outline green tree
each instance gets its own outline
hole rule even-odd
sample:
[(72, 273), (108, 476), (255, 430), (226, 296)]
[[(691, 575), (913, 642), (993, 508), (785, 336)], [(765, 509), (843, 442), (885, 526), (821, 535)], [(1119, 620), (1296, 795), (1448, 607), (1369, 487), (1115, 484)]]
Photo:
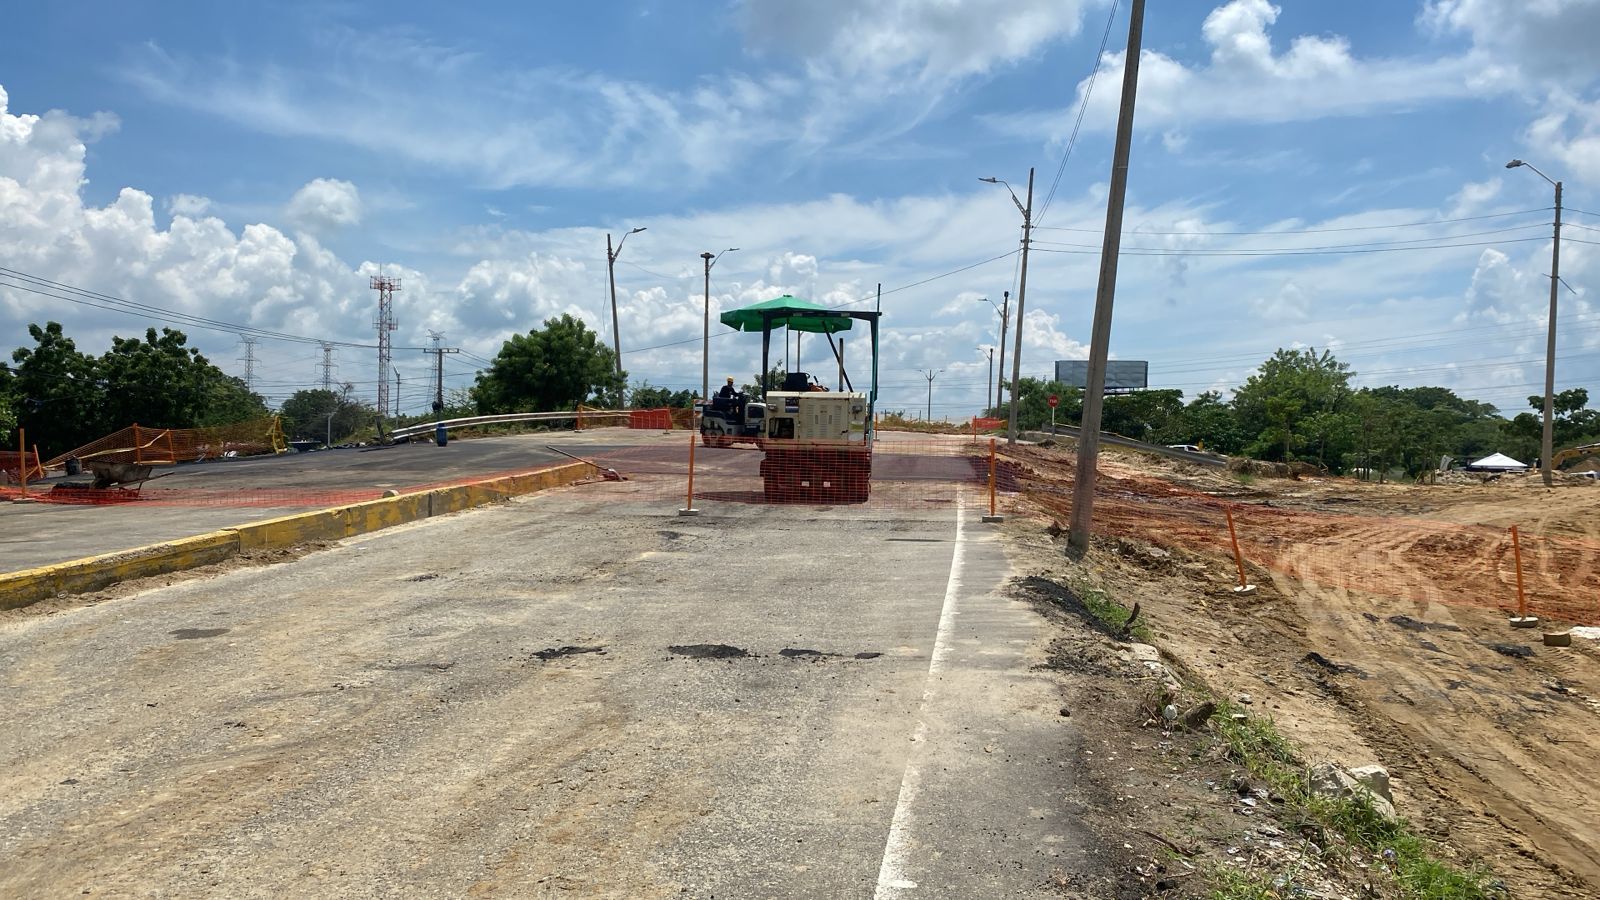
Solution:
[(1238, 425), (1233, 411), (1217, 391), (1206, 391), (1197, 396), (1151, 437), (1154, 441), (1166, 444), (1196, 444), (1206, 449), (1225, 454), (1237, 454), (1243, 449), (1246, 442)]
[[(768, 375), (768, 381), (772, 386), (772, 390), (781, 390), (783, 382), (787, 375), (785, 367), (781, 363), (770, 368)], [(752, 397), (762, 397), (765, 392), (760, 385), (761, 379), (760, 373), (752, 374), (752, 381), (740, 385), (740, 391)]]
[(136, 423), (159, 428), (186, 428), (243, 421), (268, 414), (263, 400), (246, 389), (242, 381), (221, 371), (196, 349), (188, 346), (184, 332), (164, 327), (159, 333), (153, 328), (147, 329), (144, 339), (114, 337), (111, 349), (99, 360), (99, 371), (106, 389), (105, 405), (107, 422), (117, 428)]
[(1288, 460), (1293, 458), (1295, 450), (1308, 444), (1301, 420), (1320, 414), (1339, 412), (1350, 396), (1349, 381), (1352, 373), (1347, 365), (1336, 360), (1329, 351), (1280, 349), (1259, 367), (1236, 392), (1232, 404), (1241, 429), (1249, 441), (1248, 453), (1263, 458)]
[(18, 348), (13, 353), (6, 380), (19, 425), (27, 431), (30, 444), (37, 443), (45, 456), (53, 456), (80, 446), (113, 430), (107, 426), (105, 416), (106, 393), (96, 359), (78, 351), (73, 341), (65, 336), (60, 323), (50, 322), (43, 327), (32, 323), (28, 330), (36, 346)]
[(478, 375), (472, 394), (480, 413), (493, 413), (569, 410), (581, 403), (602, 403), (620, 405), (626, 375), (616, 373), (614, 352), (578, 319), (568, 314), (547, 320), (542, 329), (533, 329), (526, 335), (516, 335), (504, 343), (490, 368)]
[(353, 385), (345, 384), (338, 391), (317, 389), (297, 391), (284, 402), (279, 411), (282, 431), (293, 439), (310, 440), (326, 440), (330, 431), (333, 444), (340, 442), (373, 420), (374, 412), (371, 406), (359, 402), (353, 398)]
[[(1055, 421), (1059, 424), (1076, 424), (1081, 418), (1082, 390), (1054, 380), (1048, 382), (1035, 378), (1020, 378), (1016, 392), (1018, 429), (1034, 429), (1046, 427), (1051, 420), (1051, 411), (1048, 405), (1048, 397), (1053, 394), (1059, 398), (1059, 404), (1055, 412)], [(987, 416), (1005, 419), (1009, 417), (1009, 404), (986, 410)]]
[(687, 408), (691, 406), (697, 392), (687, 389), (675, 391), (664, 387), (655, 387), (646, 382), (640, 382), (629, 390), (630, 403), (635, 408), (643, 409), (666, 408)]
[[(1150, 441), (1167, 432), (1183, 414), (1182, 391), (1173, 389), (1157, 389), (1110, 395), (1104, 398), (1102, 421), (1102, 430), (1137, 440)], [(1080, 411), (1073, 421), (1082, 420)]]

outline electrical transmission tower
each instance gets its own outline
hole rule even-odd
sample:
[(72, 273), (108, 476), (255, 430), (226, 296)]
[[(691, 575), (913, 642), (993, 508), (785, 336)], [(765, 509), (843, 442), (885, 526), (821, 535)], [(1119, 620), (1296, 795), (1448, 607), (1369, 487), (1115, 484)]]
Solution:
[(333, 388), (332, 372), (337, 367), (332, 358), (335, 349), (331, 343), (323, 342), (321, 346), (323, 358), (319, 366), (322, 372), (321, 381), (321, 390), (331, 392)]
[(435, 376), (434, 380), (435, 396), (433, 403), (433, 409), (435, 413), (440, 413), (444, 409), (443, 394), (443, 371), (442, 367), (444, 355), (458, 353), (459, 348), (446, 348), (441, 346), (443, 333), (430, 331), (430, 338), (433, 346), (424, 350), (424, 352), (435, 355)]
[(239, 359), (245, 364), (244, 380), (247, 390), (253, 392), (254, 372), (256, 360), (255, 352), (256, 338), (248, 336), (240, 336), (245, 348), (245, 356)]
[(382, 419), (387, 413), (389, 402), (389, 375), (392, 362), (392, 342), (391, 333), (397, 329), (393, 314), (393, 293), (401, 290), (401, 278), (379, 275), (370, 278), (370, 288), (379, 292), (379, 307), (375, 325), (378, 336), (378, 361), (379, 365), (377, 387), (378, 432), (383, 433)]

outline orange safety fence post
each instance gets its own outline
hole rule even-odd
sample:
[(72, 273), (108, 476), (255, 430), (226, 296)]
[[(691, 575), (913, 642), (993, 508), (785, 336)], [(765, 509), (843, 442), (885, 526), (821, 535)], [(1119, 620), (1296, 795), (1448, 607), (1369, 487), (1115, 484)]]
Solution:
[(171, 461), (175, 464), (179, 461), (174, 444), (172, 430), (168, 429), (165, 433), (169, 454)]
[(1004, 516), (997, 513), (996, 502), (996, 471), (997, 467), (996, 452), (996, 440), (991, 437), (989, 441), (988, 470), (989, 513), (981, 518), (983, 523), (999, 523), (1004, 521)]
[(678, 511), (678, 515), (687, 517), (699, 515), (699, 510), (694, 509), (693, 498), (693, 486), (695, 462), (694, 463), (696, 446), (699, 436), (696, 428), (690, 427), (689, 432), (689, 455), (686, 506)]
[(1518, 615), (1510, 618), (1510, 626), (1517, 628), (1529, 628), (1537, 626), (1539, 622), (1538, 618), (1528, 615), (1524, 584), (1519, 532), (1517, 525), (1511, 525), (1510, 530), (1515, 566), (1515, 570), (1518, 606)]
[(1238, 572), (1239, 585), (1233, 588), (1234, 593), (1239, 594), (1254, 593), (1255, 587), (1248, 582), (1241, 552), (1231, 511), (1231, 507), (1223, 505), (1229, 531), (1231, 544)]
[(27, 475), (25, 430), (19, 426), (18, 430), (19, 440), (19, 478), (22, 498), (27, 499)]
[(38, 478), (44, 478), (46, 473), (42, 465), (41, 459), (37, 445), (35, 444), (33, 449), (34, 457), (34, 467), (38, 473)]

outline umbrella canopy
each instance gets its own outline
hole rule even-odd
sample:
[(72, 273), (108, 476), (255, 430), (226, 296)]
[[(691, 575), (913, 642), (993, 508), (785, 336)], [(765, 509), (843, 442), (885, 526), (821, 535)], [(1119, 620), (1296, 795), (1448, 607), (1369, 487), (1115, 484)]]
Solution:
[(722, 313), (719, 318), (723, 324), (740, 331), (761, 331), (764, 320), (770, 320), (772, 327), (784, 327), (794, 331), (814, 333), (835, 333), (852, 328), (852, 319), (818, 304), (789, 295), (784, 295), (776, 298)]

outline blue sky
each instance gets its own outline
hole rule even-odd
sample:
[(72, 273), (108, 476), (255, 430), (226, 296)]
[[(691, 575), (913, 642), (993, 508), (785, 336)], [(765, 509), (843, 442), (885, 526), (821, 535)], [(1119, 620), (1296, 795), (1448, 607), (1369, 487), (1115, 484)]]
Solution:
[[(366, 278), (379, 269), (403, 276), (397, 344), (419, 346), (432, 328), (477, 357), (561, 311), (581, 315), (609, 339), (604, 236), (640, 224), (617, 269), (625, 365), (635, 381), (694, 388), (700, 382), (701, 252), (739, 246), (713, 272), (713, 311), (790, 292), (837, 304), (938, 276), (1015, 249), (1020, 218), (1003, 189), (976, 181), (995, 174), (1021, 189), (1035, 165), (1041, 228), (1030, 268), (1023, 374), (1048, 374), (1053, 359), (1081, 357), (1089, 323), (1128, 4), (1117, 9), (1104, 59), (1095, 56), (1111, 10), (1108, 0), (742, 2), (547, 7), (530, 4), (31, 4), (9, 11), (0, 38), (0, 266), (196, 316), (309, 338), (370, 345), (375, 301)], [(1148, 12), (1113, 355), (1150, 360), (1153, 385), (1228, 390), (1277, 346), (1332, 346), (1373, 384), (1443, 384), (1516, 411), (1541, 378), (1551, 188), (1530, 171), (1502, 168), (1515, 155), (1564, 180), (1570, 208), (1600, 211), (1600, 102), (1591, 52), (1600, 35), (1597, 0), (1288, 3), (1154, 1)], [(920, 410), (927, 388), (918, 370), (936, 369), (934, 415), (968, 416), (982, 400), (996, 316), (979, 298), (1015, 289), (1016, 259), (1008, 257), (886, 295), (885, 405)], [(1592, 292), (1600, 217), (1573, 211), (1564, 244), (1560, 387), (1588, 386), (1600, 372)], [(145, 321), (0, 286), (0, 333), (20, 345), (28, 322), (56, 318), (94, 352)], [(257, 344), (259, 389), (274, 400), (317, 381), (315, 344), (267, 339)], [(713, 377), (754, 372), (758, 342), (726, 333), (712, 340)], [(371, 349), (340, 347), (338, 376), (370, 395), (377, 367)], [(237, 335), (185, 328), (224, 368), (242, 373)], [(399, 352), (406, 408), (423, 408), (421, 353)], [(1081, 135), (1063, 166), (1067, 139), (1096, 68)], [(451, 360), (450, 387), (471, 383), (472, 356)]]

